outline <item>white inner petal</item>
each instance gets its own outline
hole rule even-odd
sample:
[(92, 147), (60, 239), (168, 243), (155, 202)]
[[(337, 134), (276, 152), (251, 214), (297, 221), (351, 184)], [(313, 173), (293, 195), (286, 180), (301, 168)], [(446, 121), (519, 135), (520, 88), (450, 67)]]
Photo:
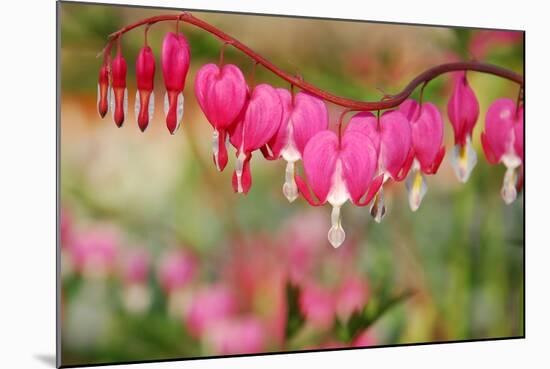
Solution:
[(384, 217), (386, 212), (384, 197), (383, 188), (381, 186), (377, 194), (374, 199), (373, 203), (370, 210), (371, 215), (377, 223), (380, 223)]
[(243, 151), (243, 145), (241, 145), (241, 147), (239, 155), (237, 156), (236, 167), (235, 169), (237, 178), (237, 189), (238, 193), (243, 193), (242, 180), (242, 176), (244, 164), (244, 159), (245, 161), (246, 156)]
[(136, 122), (138, 122), (140, 109), (141, 108), (141, 104), (139, 91), (136, 91), (136, 95), (135, 99), (134, 110)]
[(167, 115), (169, 110), (169, 101), (168, 94), (169, 93), (165, 92), (164, 99), (164, 114)]
[(176, 117), (177, 120), (175, 132), (179, 127), (181, 123), (183, 117), (184, 111), (184, 97), (182, 92), (180, 92), (177, 97)]
[[(427, 191), (427, 186), (426, 181), (424, 176), (419, 169), (418, 166), (414, 165), (406, 180), (406, 187), (408, 191), (408, 195), (409, 205), (412, 211), (416, 211), (419, 207)], [(416, 164), (416, 158), (414, 163)]]
[(124, 115), (124, 119), (126, 119), (128, 112), (128, 91), (126, 87), (124, 91), (123, 109)]
[(454, 170), (456, 175), (460, 182), (465, 183), (469, 178), (473, 169), (477, 163), (477, 155), (471, 143), (471, 138), (467, 136), (466, 144), (465, 146), (455, 145), (452, 152), (451, 160), (451, 164)]
[(298, 191), (296, 183), (294, 178), (295, 172), (295, 162), (287, 162), (285, 173), (285, 182), (283, 186), (283, 193), (289, 202), (293, 202), (298, 196)]
[(293, 123), (290, 118), (287, 127), (287, 141), (284, 148), (281, 152), (282, 157), (288, 162), (293, 162), (297, 161), (301, 159), (301, 155), (296, 146), (293, 135)]
[(112, 115), (112, 119), (114, 120), (115, 114), (115, 106), (114, 91), (112, 87), (110, 88), (109, 89), (110, 93), (108, 95), (109, 107), (111, 111)]
[(504, 201), (508, 205), (515, 201), (517, 197), (516, 182), (516, 168), (508, 167), (505, 174), (501, 191), (501, 195)]
[(212, 147), (215, 164), (219, 172), (220, 170), (221, 172), (220, 167), (218, 160), (219, 148), (219, 134), (218, 130), (214, 129), (213, 133), (212, 142)]
[(155, 96), (153, 90), (150, 95), (149, 102), (148, 110), (149, 116), (149, 120), (150, 122), (153, 117), (154, 113), (155, 101)]
[(334, 206), (341, 206), (350, 198), (342, 173), (342, 166), (341, 161), (342, 160), (338, 159), (335, 167), (335, 171), (332, 177), (331, 189), (327, 197), (327, 201)]
[(345, 232), (342, 227), (341, 224), (340, 206), (333, 206), (331, 216), (331, 223), (332, 225), (328, 233), (328, 239), (332, 246), (335, 248), (339, 247), (345, 240)]

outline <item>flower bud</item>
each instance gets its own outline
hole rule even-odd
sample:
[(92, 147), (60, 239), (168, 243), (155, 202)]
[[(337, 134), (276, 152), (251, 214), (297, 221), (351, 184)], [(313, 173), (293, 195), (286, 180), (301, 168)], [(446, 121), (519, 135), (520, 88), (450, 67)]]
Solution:
[(179, 126), (183, 116), (184, 102), (183, 91), (185, 86), (185, 82), (190, 62), (190, 47), (184, 35), (168, 32), (163, 41), (161, 60), (163, 76), (166, 90), (164, 105), (167, 127), (172, 135), (174, 134)]
[(143, 132), (147, 127), (154, 111), (154, 91), (155, 59), (152, 51), (149, 46), (144, 46), (140, 51), (136, 63), (136, 74), (137, 88), (135, 104), (135, 113), (139, 128)]
[(113, 114), (113, 119), (118, 127), (122, 127), (125, 117), (127, 114), (127, 107), (128, 101), (126, 83), (127, 66), (125, 61), (121, 54), (119, 53), (112, 62), (111, 68), (112, 72), (112, 84), (111, 103), (111, 107)]

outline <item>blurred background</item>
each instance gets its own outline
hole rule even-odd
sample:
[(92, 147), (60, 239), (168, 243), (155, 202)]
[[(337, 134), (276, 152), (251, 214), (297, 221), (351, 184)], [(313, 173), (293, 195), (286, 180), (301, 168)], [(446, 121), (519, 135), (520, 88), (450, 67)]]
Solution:
[[(155, 116), (144, 134), (138, 129), (133, 110), (135, 91), (135, 58), (144, 41), (142, 27), (124, 35), (122, 48), (128, 67), (129, 108), (124, 127), (117, 129), (110, 115), (100, 120), (96, 106), (97, 77), (102, 60), (96, 56), (104, 47), (107, 35), (137, 20), (174, 11), (62, 3), (60, 11), (61, 43), (61, 221), (62, 363), (66, 365), (329, 348), (510, 337), (523, 335), (523, 195), (506, 207), (499, 194), (505, 167), (489, 165), (483, 155), (479, 139), (488, 105), (497, 97), (517, 98), (517, 86), (500, 78), (471, 72), (467, 75), (480, 103), (480, 116), (473, 138), (479, 162), (467, 184), (457, 182), (447, 155), (437, 175), (428, 177), (428, 192), (418, 212), (410, 212), (404, 183), (385, 185), (387, 215), (381, 224), (373, 223), (367, 208), (343, 206), (343, 224), (348, 240), (336, 250), (327, 241), (331, 208), (312, 208), (301, 198), (290, 205), (281, 192), (285, 162), (268, 162), (255, 152), (252, 165), (253, 184), (248, 196), (234, 195), (231, 184), (234, 155), (230, 147), (230, 161), (224, 173), (217, 172), (211, 160), (211, 130), (193, 95), (194, 76), (201, 65), (218, 60), (221, 43), (211, 35), (183, 23), (179, 27), (191, 44), (192, 61), (185, 89), (185, 111), (182, 125), (174, 137), (166, 130), (162, 110), (163, 85), (160, 70), (160, 46), (165, 33), (174, 30), (173, 22), (152, 25), (148, 39), (157, 59)], [(356, 99), (379, 100), (384, 93), (397, 93), (417, 74), (441, 62), (476, 59), (523, 72), (523, 33), (195, 12), (196, 16), (224, 30), (287, 71), (336, 94)], [(452, 131), (445, 112), (453, 80), (449, 74), (431, 81), (423, 98), (437, 104), (445, 118), (446, 148), (452, 147)], [(231, 48), (226, 48), (225, 62), (238, 64), (248, 78), (252, 72), (252, 61)], [(280, 87), (290, 87), (259, 66), (254, 79)], [(332, 126), (341, 110), (329, 104)]]

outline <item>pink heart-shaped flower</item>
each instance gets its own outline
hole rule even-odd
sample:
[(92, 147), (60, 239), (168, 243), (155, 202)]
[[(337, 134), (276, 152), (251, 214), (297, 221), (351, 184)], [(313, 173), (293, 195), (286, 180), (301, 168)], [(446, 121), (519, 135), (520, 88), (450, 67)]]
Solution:
[[(516, 115), (516, 103), (510, 99), (504, 98), (495, 100), (487, 110), (485, 130), (482, 134), (482, 141), (485, 152), (488, 159), (491, 163), (498, 163), (507, 154), (519, 157), (523, 157), (523, 115), (521, 110)], [(520, 137), (516, 137), (516, 131)]]
[(442, 147), (443, 139), (443, 121), (440, 112), (434, 104), (428, 102), (421, 105), (412, 99), (408, 99), (401, 104), (399, 110), (405, 114), (409, 121), (411, 128), (411, 140), (415, 157), (418, 161), (423, 172), (429, 174), (435, 173), (440, 164), (445, 152), (444, 147)]
[(277, 91), (271, 86), (267, 84), (261, 84), (255, 87), (247, 104), (242, 113), (242, 117), (233, 128), (230, 135), (230, 142), (237, 150), (237, 160), (236, 167), (233, 177), (233, 185), (235, 192), (242, 193), (247, 193), (251, 184), (251, 180), (249, 164), (252, 152), (264, 146), (276, 133), (281, 123), (283, 112), (283, 105)]
[(223, 65), (221, 68), (214, 64), (210, 63), (203, 66), (197, 73), (195, 81), (195, 92), (199, 105), (210, 123), (216, 130), (227, 130), (235, 121), (244, 107), (246, 101), (248, 88), (244, 77), (241, 71), (237, 66), (230, 64)]
[(299, 159), (301, 156), (309, 139), (319, 132), (328, 128), (328, 111), (324, 101), (308, 93), (300, 92), (294, 96), (294, 103), (288, 90), (284, 89), (277, 89), (285, 108), (285, 113), (280, 127), (276, 135), (270, 140), (269, 145), (272, 151), (274, 157), (286, 156), (285, 160), (290, 161), (295, 158)]
[[(328, 201), (333, 207), (331, 219), (332, 225), (328, 235), (330, 243), (335, 247), (341, 246), (345, 238), (345, 233), (342, 228), (340, 220), (340, 207), (349, 199), (355, 204), (361, 206), (367, 205), (378, 191), (382, 183), (383, 175), (373, 179), (377, 169), (377, 154), (375, 146), (369, 138), (358, 130), (346, 130), (340, 142), (338, 137), (334, 132), (327, 130), (321, 131), (311, 138), (305, 148), (303, 158), (306, 177), (318, 201), (314, 200), (310, 193), (304, 180), (295, 174), (296, 183), (300, 192), (309, 203), (315, 206), (322, 205)], [(360, 200), (366, 194), (365, 201)]]
[(397, 110), (391, 110), (383, 113), (378, 124), (376, 116), (369, 112), (360, 112), (353, 116), (349, 121), (347, 130), (358, 131), (370, 138), (377, 150), (378, 154), (378, 164), (381, 172), (391, 177), (396, 180), (401, 180), (405, 177), (412, 162), (411, 139), (411, 130), (407, 119), (404, 114)]
[(245, 105), (248, 93), (248, 87), (245, 79), (241, 71), (237, 66), (230, 64), (225, 65), (221, 68), (214, 64), (207, 64), (201, 68), (197, 74), (195, 81), (195, 93), (199, 104), (210, 124), (214, 127), (213, 142), (213, 159), (218, 170), (222, 171), (225, 167), (227, 163), (226, 136), (226, 132), (235, 124)]

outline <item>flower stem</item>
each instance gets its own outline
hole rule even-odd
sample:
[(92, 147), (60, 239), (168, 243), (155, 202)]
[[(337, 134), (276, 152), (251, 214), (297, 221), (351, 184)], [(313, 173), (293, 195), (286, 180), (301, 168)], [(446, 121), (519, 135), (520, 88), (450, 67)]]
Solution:
[(279, 77), (299, 88), (327, 101), (346, 108), (357, 111), (372, 111), (392, 108), (401, 104), (418, 86), (443, 74), (456, 71), (476, 71), (482, 73), (491, 74), (506, 79), (523, 86), (524, 81), (522, 76), (510, 70), (495, 65), (473, 61), (448, 63), (438, 65), (428, 69), (415, 78), (400, 92), (380, 101), (372, 102), (355, 100), (335, 95), (305, 81), (301, 78), (288, 74), (267, 59), (233, 37), (227, 34), (218, 28), (194, 16), (187, 11), (178, 15), (161, 15), (144, 19), (129, 25), (109, 35), (109, 41), (103, 52), (110, 52), (112, 42), (127, 32), (137, 27), (147, 24), (152, 24), (164, 21), (180, 21), (190, 24), (203, 30), (230, 44)]

